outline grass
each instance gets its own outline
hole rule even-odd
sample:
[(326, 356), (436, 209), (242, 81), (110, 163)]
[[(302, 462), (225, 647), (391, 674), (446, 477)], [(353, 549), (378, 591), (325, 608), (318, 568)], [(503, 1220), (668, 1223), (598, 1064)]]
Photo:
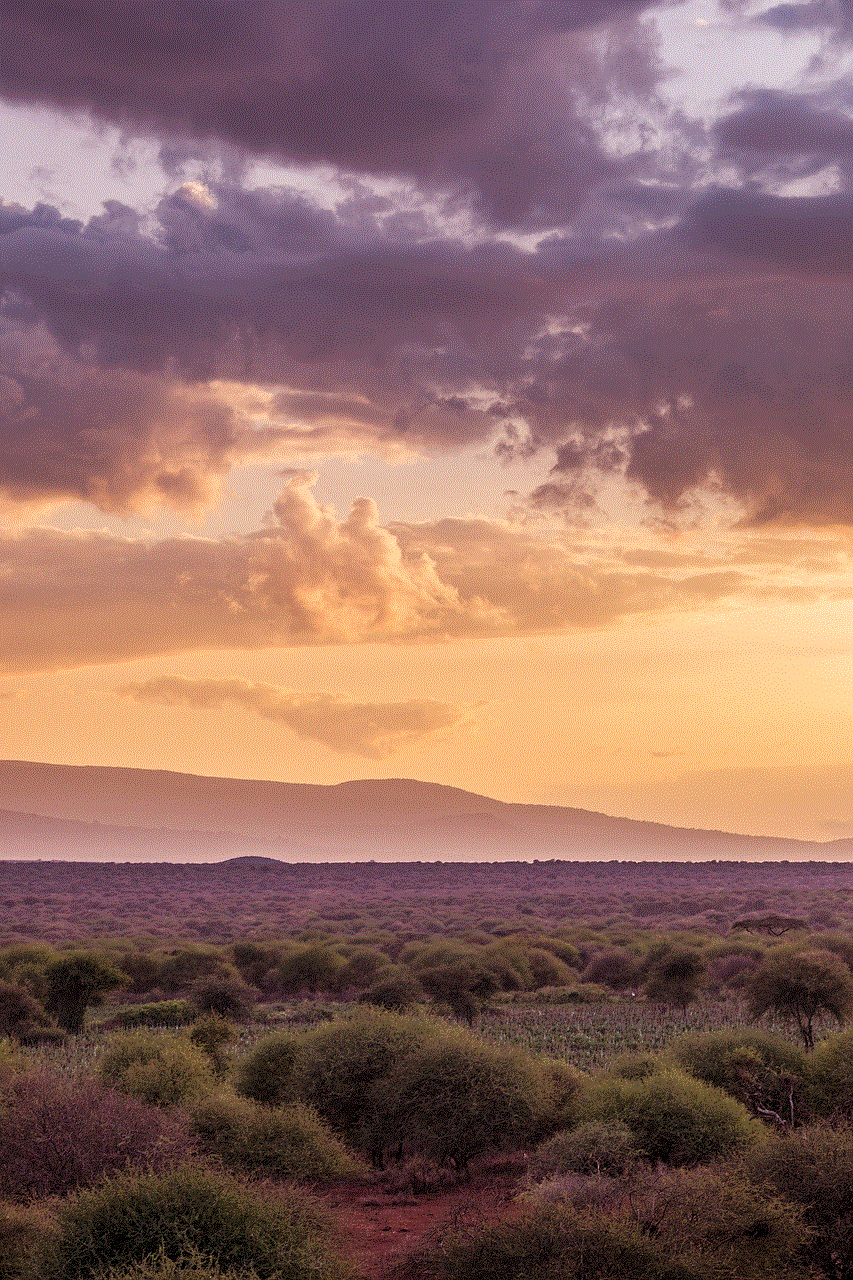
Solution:
[(689, 1006), (685, 1013), (674, 1007), (641, 1001), (624, 1000), (611, 1003), (583, 1005), (508, 1005), (489, 1011), (481, 1020), (479, 1031), (485, 1039), (499, 1044), (520, 1047), (534, 1053), (567, 1059), (579, 1069), (589, 1071), (602, 1067), (612, 1058), (624, 1053), (659, 1053), (684, 1032), (703, 1032), (753, 1026), (745, 1007), (737, 1002), (708, 1001)]

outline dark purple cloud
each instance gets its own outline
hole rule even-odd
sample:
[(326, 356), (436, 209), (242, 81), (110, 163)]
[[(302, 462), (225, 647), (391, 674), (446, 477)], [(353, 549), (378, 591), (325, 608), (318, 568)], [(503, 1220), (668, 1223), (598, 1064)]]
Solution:
[(847, 520), (852, 513), (848, 316), (851, 257), (851, 196), (781, 198), (746, 190), (708, 189), (671, 228), (622, 239), (605, 234), (548, 239), (530, 253), (503, 242), (422, 241), (318, 209), (285, 192), (188, 186), (162, 202), (154, 239), (118, 204), (82, 227), (45, 208), (0, 210), (0, 274), (7, 298), (0, 343), (4, 380), (0, 487), (15, 498), (78, 496), (113, 510), (158, 500), (187, 505), (207, 499), (220, 473), (247, 457), (402, 444), (418, 448), (456, 448), (501, 437), (503, 451), (558, 449), (558, 491), (579, 498), (577, 477), (622, 470), (664, 505), (677, 505), (694, 486), (719, 481), (758, 519)]
[(753, 15), (751, 21), (756, 24), (771, 27), (784, 34), (815, 30), (830, 30), (840, 36), (849, 35), (853, 26), (853, 5), (850, 0), (811, 0), (811, 3), (785, 3), (771, 6)]
[[(306, 163), (328, 163), (358, 172), (404, 175), (472, 200), (483, 218), (505, 226), (549, 226), (569, 221), (585, 191), (608, 177), (615, 167), (578, 107), (578, 94), (590, 100), (622, 92), (648, 94), (658, 73), (654, 49), (633, 30), (628, 16), (644, 7), (647, 0), (403, 0), (390, 4), (364, 0), (195, 0), (153, 5), (136, 0), (41, 0), (9, 7), (4, 14), (2, 41), (2, 93), (13, 100), (88, 110), (97, 117), (161, 137), (173, 151), (183, 137), (218, 141), (238, 150)], [(614, 21), (620, 56), (603, 56), (583, 32)]]

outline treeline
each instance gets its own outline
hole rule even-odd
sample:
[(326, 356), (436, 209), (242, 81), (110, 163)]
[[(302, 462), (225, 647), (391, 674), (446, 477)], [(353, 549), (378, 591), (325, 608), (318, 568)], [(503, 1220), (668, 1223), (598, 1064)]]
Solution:
[(57, 945), (80, 938), (140, 934), (165, 941), (179, 937), (214, 943), (292, 934), (309, 928), (328, 933), (391, 933), (408, 941), (425, 936), (478, 930), (494, 935), (529, 929), (545, 933), (580, 926), (726, 933), (735, 919), (750, 912), (797, 912), (813, 931), (853, 928), (853, 866), (849, 863), (705, 863), (697, 864), (550, 862), (528, 863), (314, 864), (242, 859), (207, 865), (0, 862), (0, 945), (47, 940)]

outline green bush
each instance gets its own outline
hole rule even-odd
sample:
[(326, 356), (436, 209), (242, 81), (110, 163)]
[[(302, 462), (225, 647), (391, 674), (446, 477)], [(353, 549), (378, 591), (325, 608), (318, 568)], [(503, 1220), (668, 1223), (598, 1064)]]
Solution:
[(491, 1148), (525, 1144), (536, 1131), (542, 1115), (543, 1078), (534, 1060), (522, 1054), (498, 1049), (464, 1033), (437, 1037), (399, 1063), (387, 1085), (392, 1131), (400, 1134), (409, 1150), (466, 1168), (471, 1158)]
[(773, 1113), (787, 1124), (800, 1117), (800, 1107), (808, 1065), (804, 1051), (776, 1035), (758, 1030), (723, 1030), (705, 1034), (683, 1036), (672, 1045), (670, 1052), (678, 1066), (693, 1076), (727, 1092), (757, 1114)]
[(313, 1110), (299, 1103), (282, 1108), (265, 1107), (236, 1096), (223, 1094), (209, 1098), (195, 1107), (191, 1117), (192, 1130), (204, 1152), (219, 1157), (225, 1167), (236, 1173), (242, 1172), (295, 1181), (323, 1181), (363, 1177), (367, 1168), (321, 1120)]
[(203, 1253), (196, 1249), (189, 1249), (184, 1259), (180, 1261), (171, 1261), (159, 1250), (144, 1261), (125, 1266), (121, 1265), (98, 1271), (90, 1280), (259, 1280), (258, 1273), (254, 1268), (224, 1269), (208, 1260)]
[(540, 1079), (539, 1105), (540, 1110), (535, 1131), (530, 1137), (538, 1141), (556, 1132), (573, 1126), (577, 1120), (577, 1099), (581, 1077), (578, 1072), (563, 1059), (547, 1057), (539, 1057), (535, 1060)]
[(201, 976), (190, 986), (189, 1003), (198, 1016), (214, 1014), (222, 1018), (242, 1022), (246, 1020), (250, 1015), (258, 993), (245, 983), (236, 972), (224, 972), (215, 974)]
[(295, 995), (335, 990), (344, 965), (339, 954), (327, 947), (316, 945), (307, 945), (299, 948), (283, 958), (276, 976), (276, 985), (283, 993)]
[(45, 970), (46, 995), (45, 1006), (61, 1027), (71, 1034), (79, 1034), (83, 1028), (87, 1007), (99, 1001), (105, 992), (126, 984), (128, 976), (115, 967), (107, 957), (91, 952), (80, 951), (62, 955), (48, 963)]
[(610, 1060), (607, 1064), (607, 1073), (624, 1079), (643, 1079), (660, 1072), (666, 1070), (666, 1064), (658, 1057), (652, 1054), (644, 1053), (623, 1053)]
[(23, 987), (15, 983), (0, 981), (0, 1037), (8, 1037), (21, 1043), (25, 1042), (47, 1024), (49, 1020), (43, 1006)]
[(531, 986), (535, 989), (557, 986), (568, 986), (577, 980), (577, 973), (550, 951), (533, 947), (527, 954), (527, 959), (532, 977)]
[(100, 1079), (116, 1089), (142, 1101), (161, 1106), (170, 1106), (192, 1101), (211, 1092), (215, 1086), (215, 1078), (206, 1054), (184, 1038), (175, 1035), (138, 1031), (115, 1036), (109, 1042), (99, 1069)]
[(696, 1271), (705, 1280), (792, 1280), (803, 1275), (798, 1255), (809, 1234), (796, 1207), (770, 1193), (764, 1193), (733, 1167), (715, 1169), (706, 1167), (689, 1169), (644, 1170), (635, 1178), (611, 1211), (629, 1221), (641, 1223), (646, 1234), (651, 1235), (668, 1254)]
[(365, 1009), (354, 1018), (322, 1025), (305, 1035), (302, 1063), (303, 1099), (355, 1148), (367, 1152), (376, 1163), (381, 1162), (383, 1148), (401, 1139), (390, 1120), (387, 1080), (400, 1065), (444, 1033), (427, 1019)]
[(112, 1023), (124, 1029), (170, 1027), (175, 1028), (189, 1025), (195, 1017), (194, 1011), (185, 1000), (170, 1000), (145, 1003), (120, 1009), (113, 1017)]
[(447, 1233), (438, 1243), (406, 1260), (391, 1273), (393, 1280), (700, 1280), (700, 1273), (668, 1258), (656, 1243), (644, 1238), (639, 1229), (625, 1224), (587, 1220), (562, 1206), (534, 1205), (519, 1216)]
[(759, 1140), (764, 1128), (734, 1098), (692, 1077), (672, 1070), (642, 1079), (624, 1079), (601, 1074), (584, 1082), (579, 1093), (579, 1114), (582, 1120), (621, 1121), (632, 1130), (641, 1153), (648, 1159), (678, 1165), (700, 1163), (748, 1146)]
[(604, 1122), (590, 1121), (573, 1130), (559, 1132), (538, 1147), (531, 1157), (528, 1166), (528, 1179), (535, 1181), (571, 1173), (586, 1175), (596, 1174), (617, 1177), (625, 1173), (641, 1157), (634, 1135), (627, 1125), (619, 1121)]
[(401, 966), (394, 966), (381, 971), (360, 998), (361, 1002), (391, 1011), (404, 1012), (425, 999), (425, 994), (419, 982), (410, 971)]
[(208, 1013), (200, 1017), (189, 1030), (189, 1037), (191, 1043), (206, 1053), (215, 1072), (219, 1075), (224, 1075), (229, 1065), (229, 1049), (236, 1039), (236, 1031), (226, 1019), (215, 1013)]
[(260, 1041), (237, 1066), (235, 1084), (238, 1093), (251, 1100), (269, 1105), (282, 1105), (295, 1102), (300, 1097), (301, 1085), (301, 1063), (303, 1048), (303, 1038), (288, 1032), (279, 1032)]
[(51, 1219), (43, 1212), (38, 1209), (18, 1207), (0, 1203), (0, 1280), (43, 1280), (50, 1275), (55, 1261), (56, 1231)]
[(274, 1198), (259, 1196), (227, 1176), (189, 1166), (162, 1176), (121, 1177), (66, 1201), (59, 1212), (60, 1228), (55, 1280), (87, 1280), (114, 1267), (129, 1269), (155, 1258), (161, 1264), (203, 1261), (226, 1272), (254, 1272), (260, 1280), (331, 1280), (341, 1272), (328, 1253), (328, 1228), (314, 1207), (300, 1195), (280, 1189)]
[(766, 1140), (745, 1154), (742, 1166), (753, 1181), (799, 1207), (813, 1235), (810, 1247), (810, 1257), (820, 1265), (826, 1276), (853, 1276), (853, 1128), (849, 1124), (836, 1128), (820, 1125), (768, 1136)]
[(824, 1041), (815, 1049), (811, 1064), (811, 1082), (810, 1096), (813, 1109), (818, 1114), (826, 1116), (838, 1115), (853, 1119), (853, 1028)]

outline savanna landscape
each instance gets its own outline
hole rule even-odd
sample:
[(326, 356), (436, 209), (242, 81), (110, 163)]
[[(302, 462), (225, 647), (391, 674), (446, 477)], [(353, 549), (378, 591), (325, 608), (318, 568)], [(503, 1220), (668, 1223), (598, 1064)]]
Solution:
[(853, 1280), (853, 384), (850, 349), (853, 258), (853, 7), (844, 0), (12, 0), (0, 6), (0, 1280)]
[(853, 922), (853, 871), (849, 864), (300, 864), (240, 858), (207, 865), (6, 863), (0, 869), (5, 912), (0, 947), (0, 1200), (0, 1275), (17, 1280), (49, 1277), (410, 1278), (668, 1277), (843, 1280), (853, 1269)]

